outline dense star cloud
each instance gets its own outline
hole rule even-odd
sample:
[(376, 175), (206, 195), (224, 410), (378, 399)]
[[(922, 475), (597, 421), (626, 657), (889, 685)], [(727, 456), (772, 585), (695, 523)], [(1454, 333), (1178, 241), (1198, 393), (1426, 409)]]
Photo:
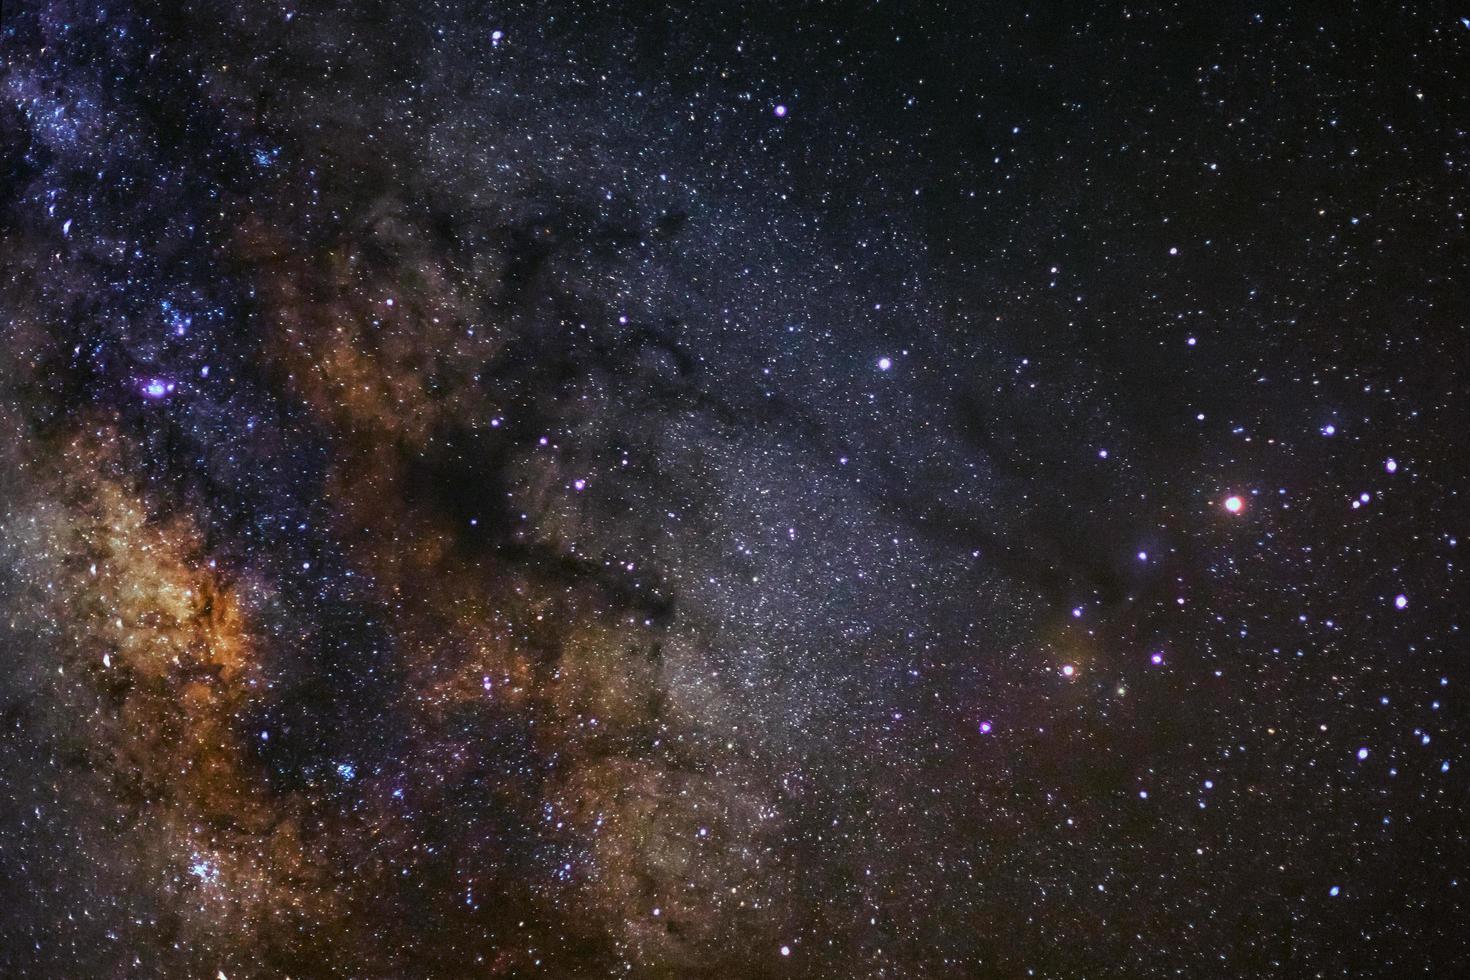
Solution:
[(17, 897), (0, 912), (0, 972), (7, 976), (706, 977), (1449, 976), (1469, 967), (1460, 549), (1466, 408), (1465, 70), (1470, 24), (1433, 10), (1302, 12), (890, 4), (684, 5), (24, 0), (5, 4), (0, 45), (0, 870)]

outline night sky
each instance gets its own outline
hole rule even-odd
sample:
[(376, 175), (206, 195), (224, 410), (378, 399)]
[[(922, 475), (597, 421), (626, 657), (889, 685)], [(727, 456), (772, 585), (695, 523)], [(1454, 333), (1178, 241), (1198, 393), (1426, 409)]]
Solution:
[(663, 3), (330, 0), (4, 0), (0, 43), (0, 701), (0, 977), (886, 978), (1451, 977), (1470, 975), (1470, 659), (1462, 620), (1470, 407), (1470, 6), (1361, 4)]

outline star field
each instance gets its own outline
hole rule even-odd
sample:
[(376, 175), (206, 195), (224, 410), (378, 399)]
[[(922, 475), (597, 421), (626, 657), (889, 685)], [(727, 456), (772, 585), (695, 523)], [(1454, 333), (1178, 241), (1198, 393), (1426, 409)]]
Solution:
[(20, 977), (1074, 978), (1458, 976), (1470, 969), (1470, 864), (1461, 488), (1470, 418), (1466, 291), (1470, 21), (1432, 5), (1307, 7), (846, 3), (713, 5), (360, 0), (23, 0), (4, 3), (0, 34), (0, 872), (14, 892), (0, 913), (0, 975)]

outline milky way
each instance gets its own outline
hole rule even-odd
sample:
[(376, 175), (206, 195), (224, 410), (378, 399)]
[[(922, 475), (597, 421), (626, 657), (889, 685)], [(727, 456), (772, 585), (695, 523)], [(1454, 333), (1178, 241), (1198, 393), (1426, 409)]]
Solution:
[(1432, 9), (1307, 11), (948, 4), (705, 5), (258, 0), (6, 0), (0, 32), (0, 834), (0, 974), (19, 977), (1447, 977), (1470, 969), (1463, 583), (1458, 559), (1470, 383), (1466, 290), (1470, 23)]

